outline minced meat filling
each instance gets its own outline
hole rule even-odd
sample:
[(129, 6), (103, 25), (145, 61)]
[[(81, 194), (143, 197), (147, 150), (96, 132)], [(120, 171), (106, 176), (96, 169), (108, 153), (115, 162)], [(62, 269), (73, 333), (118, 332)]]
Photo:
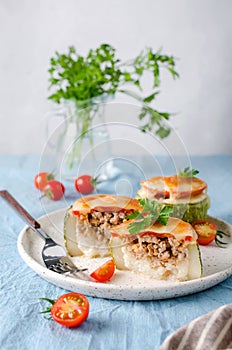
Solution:
[(139, 237), (131, 242), (127, 248), (137, 259), (149, 258), (154, 261), (154, 260), (158, 260), (164, 262), (172, 260), (184, 260), (187, 255), (187, 250), (184, 239), (178, 241), (173, 237), (168, 237), (160, 238), (153, 236), (147, 236), (145, 242), (144, 237)]
[(133, 211), (108, 212), (92, 211), (92, 212), (87, 215), (88, 216), (80, 215), (79, 219), (86, 222), (92, 226), (97, 227), (99, 231), (104, 231), (111, 228), (112, 226), (121, 224), (122, 223), (128, 219), (125, 217)]

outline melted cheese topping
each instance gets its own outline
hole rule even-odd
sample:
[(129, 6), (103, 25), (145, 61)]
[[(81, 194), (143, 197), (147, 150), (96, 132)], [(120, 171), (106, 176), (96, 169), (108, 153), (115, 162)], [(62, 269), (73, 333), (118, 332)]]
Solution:
[(158, 199), (154, 198), (154, 193), (149, 191), (144, 188), (142, 188), (138, 191), (137, 195), (142, 198), (148, 198), (164, 204), (186, 204), (190, 203), (192, 204), (200, 202), (204, 200), (207, 196), (207, 194), (206, 193), (202, 193), (198, 195), (189, 197), (181, 198), (173, 198), (173, 197), (162, 199)]
[(85, 215), (89, 213), (96, 208), (100, 211), (117, 211), (117, 209), (134, 210), (138, 211), (137, 210), (141, 209), (139, 202), (135, 199), (133, 199), (129, 197), (124, 196), (108, 195), (96, 195), (94, 196), (84, 197), (77, 200), (73, 205), (72, 210), (74, 214), (78, 214), (79, 213)]
[[(196, 241), (197, 237), (197, 235), (191, 224), (188, 223), (176, 218), (172, 217), (168, 219), (167, 225), (163, 225), (157, 222), (151, 226), (146, 228), (143, 233), (150, 232), (158, 234), (168, 235), (169, 234), (173, 235), (177, 240), (183, 239), (187, 236), (192, 238), (193, 241)], [(128, 232), (127, 227), (131, 221), (129, 221), (115, 227), (111, 229), (111, 234), (121, 236), (125, 235), (134, 237)]]
[(142, 188), (149, 194), (158, 195), (168, 197), (172, 200), (176, 199), (181, 198), (196, 196), (200, 194), (207, 188), (207, 184), (202, 180), (198, 178), (189, 178), (176, 175), (164, 177), (159, 176), (153, 177), (147, 180), (141, 182)]

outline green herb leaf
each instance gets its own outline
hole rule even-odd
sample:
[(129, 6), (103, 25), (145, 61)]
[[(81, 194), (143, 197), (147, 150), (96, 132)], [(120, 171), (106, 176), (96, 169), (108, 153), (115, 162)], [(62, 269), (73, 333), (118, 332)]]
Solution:
[(188, 167), (185, 167), (185, 168), (182, 172), (179, 168), (178, 175), (181, 176), (191, 178), (195, 177), (195, 174), (196, 176), (199, 172), (199, 171), (195, 169), (191, 169), (188, 165)]
[[(60, 103), (64, 100), (74, 100), (78, 106), (81, 102), (85, 102), (82, 108), (86, 108), (93, 105), (93, 98), (105, 95), (114, 95), (118, 92), (129, 95), (141, 103), (141, 112), (139, 115), (139, 120), (146, 118), (145, 124), (141, 128), (142, 132), (154, 131), (158, 137), (163, 138), (169, 136), (170, 130), (163, 122), (165, 119), (169, 119), (170, 113), (156, 111), (150, 104), (160, 92), (158, 88), (161, 84), (161, 71), (165, 70), (170, 73), (173, 79), (179, 76), (175, 68), (175, 60), (172, 56), (161, 54), (161, 50), (155, 52), (149, 47), (138, 54), (134, 59), (124, 62), (116, 56), (116, 50), (110, 44), (102, 44), (95, 49), (90, 49), (86, 56), (79, 55), (74, 46), (69, 47), (67, 54), (62, 54), (55, 52), (54, 56), (50, 60), (50, 66), (48, 70), (49, 78), (49, 87), (52, 91), (48, 98), (56, 103)], [(150, 94), (144, 97), (142, 93), (144, 77), (147, 73), (151, 75), (152, 79), (152, 86)], [(129, 92), (124, 87), (130, 85), (140, 92), (139, 93)], [(95, 117), (92, 114), (91, 118)]]
[(143, 99), (143, 100), (145, 103), (149, 103), (149, 102), (153, 101), (153, 100), (156, 96), (157, 94), (158, 96), (159, 92), (158, 90), (157, 92), (155, 92)]
[(164, 206), (161, 211), (159, 215), (158, 220), (161, 224), (165, 226), (166, 225), (169, 218), (173, 211), (173, 208), (165, 206)]
[(158, 130), (156, 132), (157, 135), (162, 139), (166, 138), (170, 133), (171, 131), (171, 129), (167, 127), (161, 126), (160, 126)]
[(150, 200), (147, 198), (143, 199), (139, 199), (139, 202), (142, 207), (142, 211), (140, 212), (134, 212), (134, 213), (127, 216), (127, 218), (132, 219), (134, 220), (128, 225), (128, 231), (132, 234), (137, 234), (141, 232), (145, 229), (152, 225), (154, 223), (158, 221), (159, 222), (163, 225), (165, 226), (167, 223), (169, 217), (173, 210), (172, 208), (164, 206), (162, 208), (159, 213), (158, 203), (155, 201)]
[(136, 219), (138, 217), (139, 213), (136, 211), (131, 213), (127, 215), (126, 214), (126, 219), (131, 220)]

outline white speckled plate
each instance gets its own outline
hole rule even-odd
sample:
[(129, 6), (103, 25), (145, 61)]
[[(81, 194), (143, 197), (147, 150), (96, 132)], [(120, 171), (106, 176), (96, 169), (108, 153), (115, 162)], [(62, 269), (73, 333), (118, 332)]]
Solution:
[[(199, 279), (183, 282), (170, 282), (153, 280), (145, 276), (126, 271), (117, 271), (111, 280), (106, 283), (99, 283), (80, 279), (74, 276), (68, 275), (61, 275), (48, 270), (44, 265), (42, 260), (41, 253), (43, 242), (40, 236), (26, 226), (20, 233), (18, 239), (18, 250), (23, 260), (37, 273), (46, 280), (65, 289), (72, 291), (77, 291), (86, 295), (102, 298), (122, 300), (157, 300), (182, 296), (205, 290), (219, 283), (232, 275), (232, 246), (231, 239), (226, 249), (220, 248), (213, 244), (206, 246), (201, 246), (201, 252), (203, 263), (203, 277)], [(45, 231), (60, 244), (63, 245), (63, 222), (65, 210), (60, 210), (44, 216), (38, 220)], [(71, 258), (78, 267), (88, 267), (90, 273), (108, 258), (89, 259), (81, 257)], [(212, 217), (208, 217), (214, 221), (222, 231), (228, 232), (232, 235), (232, 226), (222, 220)]]

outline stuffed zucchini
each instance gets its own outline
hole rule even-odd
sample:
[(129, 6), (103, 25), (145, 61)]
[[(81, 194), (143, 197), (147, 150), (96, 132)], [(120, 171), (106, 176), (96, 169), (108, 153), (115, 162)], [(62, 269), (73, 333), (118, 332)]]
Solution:
[(136, 273), (147, 275), (154, 279), (174, 281), (183, 281), (195, 279), (201, 277), (202, 273), (202, 264), (200, 252), (197, 242), (196, 243), (197, 236), (191, 225), (188, 223), (176, 218), (169, 218), (165, 226), (156, 222), (149, 227), (137, 234), (130, 234), (128, 228), (129, 222), (124, 223), (111, 229), (111, 234), (110, 249), (117, 268), (119, 269), (132, 271)]
[(161, 206), (164, 205), (173, 209), (172, 216), (182, 219), (183, 221), (190, 222), (201, 219), (206, 219), (208, 210), (210, 206), (210, 199), (206, 192), (207, 188), (207, 183), (197, 177), (188, 177), (177, 175), (163, 177), (157, 176), (141, 182), (141, 187), (137, 194), (137, 198), (146, 198), (156, 200)]
[(109, 244), (111, 228), (128, 220), (127, 215), (139, 210), (140, 206), (138, 200), (127, 197), (112, 195), (95, 195), (78, 199), (73, 205), (72, 207), (67, 210), (64, 221), (64, 237), (67, 251), (71, 256), (84, 255), (91, 258), (96, 257), (101, 257), (110, 255)]

